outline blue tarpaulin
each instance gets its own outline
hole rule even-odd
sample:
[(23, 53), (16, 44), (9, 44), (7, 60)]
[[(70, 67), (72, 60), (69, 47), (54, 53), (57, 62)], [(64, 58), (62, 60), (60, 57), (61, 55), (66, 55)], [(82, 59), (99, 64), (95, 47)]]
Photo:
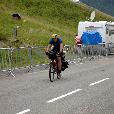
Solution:
[(102, 38), (100, 34), (98, 33), (100, 32), (95, 32), (91, 31), (93, 32), (84, 32), (82, 35), (81, 39), (83, 44), (86, 45), (97, 45), (98, 43), (102, 43)]

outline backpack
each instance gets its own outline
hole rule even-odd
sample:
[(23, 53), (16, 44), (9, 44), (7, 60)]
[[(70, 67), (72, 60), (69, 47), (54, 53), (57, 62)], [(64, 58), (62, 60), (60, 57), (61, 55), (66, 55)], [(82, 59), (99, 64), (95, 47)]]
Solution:
[(61, 70), (63, 71), (67, 68), (68, 68), (69, 63), (65, 60), (65, 54), (63, 54), (61, 58), (62, 64)]
[(48, 55), (49, 59), (56, 59), (57, 58), (56, 53), (57, 52), (50, 51)]
[(69, 65), (67, 61), (62, 61), (62, 65), (61, 70), (64, 71), (67, 67), (68, 69), (68, 65)]

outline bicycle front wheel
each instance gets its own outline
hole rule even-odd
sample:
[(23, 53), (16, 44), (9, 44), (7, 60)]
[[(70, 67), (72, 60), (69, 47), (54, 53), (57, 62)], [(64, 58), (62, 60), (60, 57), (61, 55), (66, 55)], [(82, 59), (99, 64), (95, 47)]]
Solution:
[(54, 81), (54, 77), (55, 71), (52, 63), (50, 63), (49, 74), (50, 83), (51, 82), (53, 82)]

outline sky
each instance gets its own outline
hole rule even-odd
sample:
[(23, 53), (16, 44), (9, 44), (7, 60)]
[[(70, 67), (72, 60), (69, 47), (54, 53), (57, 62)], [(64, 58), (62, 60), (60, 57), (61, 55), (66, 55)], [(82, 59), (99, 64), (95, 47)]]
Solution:
[(79, 2), (79, 0), (72, 0), (75, 2)]

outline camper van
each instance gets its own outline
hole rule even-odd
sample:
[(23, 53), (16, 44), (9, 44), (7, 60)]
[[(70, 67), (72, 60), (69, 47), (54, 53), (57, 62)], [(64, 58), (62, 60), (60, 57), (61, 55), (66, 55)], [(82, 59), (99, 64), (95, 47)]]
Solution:
[(112, 49), (114, 46), (114, 22), (110, 22), (104, 21), (94, 22), (87, 21), (83, 22), (79, 22), (78, 27), (78, 36), (81, 37), (82, 36), (84, 32), (91, 32), (91, 31), (95, 32), (99, 32), (100, 36), (101, 34), (102, 39), (102, 43), (105, 44), (106, 48), (110, 49), (108, 50), (112, 50)]

